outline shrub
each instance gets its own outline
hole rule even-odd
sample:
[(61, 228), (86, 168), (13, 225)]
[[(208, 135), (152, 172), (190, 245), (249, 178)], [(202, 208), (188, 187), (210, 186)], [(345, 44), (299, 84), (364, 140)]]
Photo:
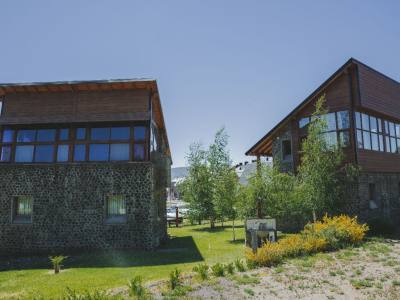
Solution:
[(148, 292), (144, 286), (143, 285), (143, 280), (141, 276), (135, 276), (128, 284), (129, 291), (129, 295), (135, 299), (140, 300), (147, 299), (148, 293)]
[(52, 257), (50, 256), (49, 258), (53, 266), (54, 272), (56, 274), (58, 274), (60, 272), (63, 261), (68, 257), (64, 256), (56, 256)]
[(224, 265), (220, 263), (217, 263), (212, 266), (211, 267), (212, 274), (217, 277), (221, 277), (225, 276), (225, 267)]
[(236, 259), (234, 263), (236, 268), (238, 272), (243, 272), (245, 271), (245, 267), (244, 264), (241, 259)]
[(115, 298), (115, 297), (108, 296), (104, 291), (97, 291), (90, 293), (91, 292), (86, 292), (82, 294), (79, 294), (75, 291), (71, 289), (67, 288), (66, 294), (64, 298), (62, 299), (69, 300), (107, 300)]
[(201, 279), (202, 280), (206, 280), (208, 277), (208, 270), (209, 268), (207, 264), (199, 264), (193, 268), (193, 271), (197, 273)]
[(322, 221), (320, 221), (306, 225), (303, 231), (303, 233), (311, 235), (315, 235), (326, 240), (327, 244), (330, 249), (337, 249), (345, 247), (349, 245), (355, 245), (360, 243), (363, 239), (365, 235), (369, 228), (366, 224), (362, 224), (362, 225), (357, 222), (357, 217), (352, 218), (348, 216), (344, 215), (329, 217), (325, 215)]
[(173, 290), (182, 284), (181, 271), (177, 268), (171, 272), (169, 278), (169, 285), (171, 290)]
[(232, 275), (233, 273), (234, 275), (235, 268), (233, 263), (228, 263), (227, 265), (226, 263), (226, 267), (225, 265), (227, 273)]
[(331, 249), (338, 249), (350, 245), (354, 245), (360, 243), (364, 237), (368, 229), (366, 224), (361, 225), (357, 223), (357, 219), (342, 215), (332, 218), (325, 216), (322, 221), (311, 224), (307, 224), (301, 233), (292, 235), (282, 239), (275, 243), (267, 242), (254, 254), (250, 249), (246, 249), (246, 257), (248, 261), (248, 266), (271, 266), (279, 264), (286, 258), (312, 254)]

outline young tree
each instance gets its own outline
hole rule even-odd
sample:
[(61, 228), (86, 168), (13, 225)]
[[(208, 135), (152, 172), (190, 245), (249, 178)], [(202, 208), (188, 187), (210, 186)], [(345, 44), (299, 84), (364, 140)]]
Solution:
[(200, 224), (202, 220), (214, 215), (214, 206), (212, 200), (211, 174), (207, 164), (207, 154), (200, 143), (192, 143), (189, 148), (189, 152), (187, 155), (187, 160), (189, 168), (189, 173), (186, 179), (181, 183), (179, 187), (182, 192), (183, 200), (189, 203), (189, 215), (192, 220), (197, 220)]
[(312, 117), (312, 121), (308, 126), (308, 135), (302, 145), (302, 156), (301, 163), (298, 170), (298, 177), (300, 186), (298, 191), (302, 196), (305, 209), (312, 213), (314, 222), (318, 216), (333, 209), (337, 204), (337, 200), (339, 199), (343, 189), (343, 174), (346, 168), (343, 168), (343, 154), (341, 146), (336, 143), (332, 143), (327, 139), (325, 134), (327, 127), (327, 123), (323, 116), (326, 116), (326, 112), (323, 108), (325, 101), (324, 95), (316, 102), (316, 109)]

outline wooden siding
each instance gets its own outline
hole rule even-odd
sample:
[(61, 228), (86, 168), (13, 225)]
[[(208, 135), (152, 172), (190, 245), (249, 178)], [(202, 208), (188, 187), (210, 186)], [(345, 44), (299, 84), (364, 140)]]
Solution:
[(131, 90), (83, 91), (74, 91), (27, 93), (12, 93), (4, 95), (3, 108), (3, 112), (0, 118), (0, 124), (20, 124), (53, 123), (90, 122), (123, 121), (148, 120), (150, 118), (149, 105), (149, 91), (146, 89), (133, 89)]
[(400, 84), (397, 82), (359, 63), (359, 80), (361, 99), (360, 105), (364, 108), (376, 111), (400, 121)]
[(381, 152), (358, 149), (358, 160), (361, 171), (369, 172), (392, 173), (400, 173), (400, 154), (394, 154)]

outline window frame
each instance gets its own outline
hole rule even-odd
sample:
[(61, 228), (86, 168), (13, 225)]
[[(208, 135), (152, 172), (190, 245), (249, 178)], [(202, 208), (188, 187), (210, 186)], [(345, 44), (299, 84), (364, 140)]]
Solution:
[[(108, 123), (79, 124), (73, 125), (61, 124), (41, 126), (14, 126), (0, 127), (0, 152), (3, 147), (11, 146), (11, 156), (9, 161), (0, 161), (0, 164), (57, 164), (80, 163), (99, 163), (97, 162), (108, 163), (147, 162), (150, 158), (149, 149), (150, 142), (149, 140), (150, 136), (149, 121), (136, 121), (134, 122), (121, 122), (112, 124)], [(104, 161), (91, 161), (89, 156), (90, 144), (109, 144), (108, 160)], [(36, 152), (36, 147), (42, 145), (53, 145), (53, 154), (51, 161), (43, 162), (35, 162)], [(34, 146), (32, 161), (20, 162), (15, 161), (16, 146)], [(91, 140), (91, 128), (109, 128), (109, 139), (105, 140)], [(50, 129), (56, 129), (54, 141), (37, 141), (38, 131)], [(21, 130), (35, 130), (33, 141), (17, 142), (17, 132)], [(124, 155), (117, 155), (111, 156), (111, 144), (127, 144), (129, 148), (128, 158), (125, 150)], [(74, 156), (76, 144), (86, 145), (84, 159), (76, 162)], [(68, 161), (58, 161), (58, 149), (59, 145), (68, 145)], [(144, 127), (144, 140), (136, 140), (134, 136), (134, 127)], [(144, 151), (144, 159), (138, 159), (134, 154), (134, 147), (137, 145), (143, 145)], [(111, 133), (113, 129), (119, 127), (128, 129), (120, 135), (121, 139), (117, 139)], [(85, 139), (77, 139), (77, 132), (78, 128), (85, 128)], [(11, 134), (10, 141), (3, 142), (3, 138), (4, 134), (8, 129)], [(62, 130), (68, 130), (68, 139), (61, 138), (61, 134)], [(129, 137), (126, 139), (126, 134), (129, 129)], [(120, 159), (116, 160), (115, 158), (126, 158), (128, 159)]]
[[(385, 129), (384, 119), (378, 116), (363, 112), (359, 111), (354, 111), (354, 135), (356, 143), (356, 148), (359, 150), (371, 151), (384, 153), (386, 150)], [(370, 147), (366, 149), (366, 139), (368, 138)], [(376, 123), (375, 126), (371, 126), (371, 119), (375, 120)], [(374, 148), (375, 143), (373, 138), (376, 136), (377, 148)], [(368, 126), (364, 125), (365, 120), (368, 120)], [(359, 133), (361, 138), (359, 140)]]
[[(12, 224), (23, 225), (29, 225), (33, 223), (34, 207), (34, 197), (29, 195), (14, 195), (13, 197), (12, 195), (11, 212), (11, 222)], [(26, 217), (18, 214), (18, 209), (19, 199), (23, 197), (27, 197), (30, 198), (31, 202), (31, 207), (30, 205), (31, 210), (29, 215)]]
[[(108, 225), (117, 225), (126, 224), (127, 222), (127, 217), (128, 213), (127, 208), (127, 196), (124, 194), (106, 194), (104, 198), (104, 216), (105, 224)], [(109, 200), (113, 197), (122, 197), (124, 201), (124, 206), (125, 214), (111, 215), (109, 213)]]

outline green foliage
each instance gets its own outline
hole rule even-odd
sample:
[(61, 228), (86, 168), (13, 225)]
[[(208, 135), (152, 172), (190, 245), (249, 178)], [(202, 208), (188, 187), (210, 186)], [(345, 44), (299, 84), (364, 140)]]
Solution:
[(245, 272), (246, 268), (245, 270), (245, 266), (242, 260), (238, 258), (239, 259), (236, 259), (234, 263), (236, 268), (238, 272)]
[(230, 262), (232, 263), (227, 263), (225, 266), (227, 273), (231, 275), (234, 274), (235, 270), (235, 268), (234, 263)]
[(206, 264), (199, 264), (193, 268), (193, 271), (197, 273), (199, 276), (201, 280), (206, 280), (208, 278), (208, 274), (209, 266)]
[(68, 288), (67, 287), (66, 295), (62, 298), (65, 300), (102, 300), (119, 299), (116, 297), (108, 296), (104, 291), (86, 292), (82, 294), (79, 294), (75, 291)]
[(224, 265), (220, 263), (217, 263), (212, 266), (211, 267), (212, 274), (216, 277), (224, 277), (225, 275), (225, 267)]
[(170, 273), (169, 278), (169, 286), (171, 290), (173, 290), (177, 288), (177, 287), (182, 285), (181, 271), (177, 268), (176, 268)]
[(254, 296), (255, 294), (255, 293), (252, 289), (248, 288), (246, 288), (245, 287), (244, 292), (251, 296)]
[(54, 272), (56, 274), (58, 274), (60, 272), (62, 265), (62, 264), (67, 257), (68, 256), (63, 256), (59, 255), (61, 256), (55, 256), (51, 257), (51, 255), (49, 258), (53, 266)]
[(142, 300), (149, 299), (147, 290), (143, 285), (143, 281), (142, 277), (138, 275), (139, 276), (135, 276), (132, 280), (129, 281), (128, 285), (128, 289), (129, 295), (135, 299), (140, 300)]

